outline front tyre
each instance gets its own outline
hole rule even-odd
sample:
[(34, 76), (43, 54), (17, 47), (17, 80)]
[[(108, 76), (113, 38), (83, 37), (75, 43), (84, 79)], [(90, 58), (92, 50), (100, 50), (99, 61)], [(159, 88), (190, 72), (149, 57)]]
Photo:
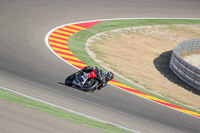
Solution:
[(82, 88), (82, 90), (89, 91), (97, 90), (96, 89), (96, 87), (99, 83), (99, 81), (95, 79), (91, 79), (91, 81), (89, 81), (89, 85), (87, 82)]

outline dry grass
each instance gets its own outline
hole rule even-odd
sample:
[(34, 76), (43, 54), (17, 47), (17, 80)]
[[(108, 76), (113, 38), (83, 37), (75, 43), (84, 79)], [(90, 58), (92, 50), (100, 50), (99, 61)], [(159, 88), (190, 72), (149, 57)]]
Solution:
[(97, 55), (96, 57), (102, 61), (105, 66), (109, 67), (116, 72), (120, 74), (134, 82), (138, 83), (148, 89), (156, 92), (162, 95), (171, 99), (196, 108), (196, 109), (200, 109), (200, 91), (196, 90), (185, 83), (175, 76), (169, 67), (169, 63), (171, 55), (172, 49), (176, 46), (181, 42), (187, 40), (198, 38), (200, 38), (200, 27), (192, 25), (166, 25), (162, 26), (153, 26), (135, 27), (111, 31), (95, 36), (90, 39), (94, 40), (90, 43), (90, 49)]

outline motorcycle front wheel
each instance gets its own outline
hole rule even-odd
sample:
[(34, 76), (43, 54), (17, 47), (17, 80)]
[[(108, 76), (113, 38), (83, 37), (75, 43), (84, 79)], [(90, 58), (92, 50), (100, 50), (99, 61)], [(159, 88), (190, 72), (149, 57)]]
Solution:
[(89, 91), (96, 90), (96, 87), (99, 83), (99, 81), (95, 79), (91, 79), (88, 84), (87, 82), (82, 88), (82, 90)]

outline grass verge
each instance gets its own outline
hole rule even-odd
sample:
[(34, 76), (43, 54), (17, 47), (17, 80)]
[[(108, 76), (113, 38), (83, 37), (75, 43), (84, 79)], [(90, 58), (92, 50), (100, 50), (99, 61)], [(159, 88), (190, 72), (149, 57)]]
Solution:
[[(119, 29), (121, 28), (138, 26), (153, 25), (175, 24), (200, 24), (200, 20), (196, 19), (192, 20), (193, 19), (130, 19), (128, 20), (111, 20), (102, 22), (92, 27), (92, 28), (81, 31), (71, 36), (68, 42), (70, 50), (82, 61), (86, 64), (92, 66), (97, 66), (102, 69), (106, 71), (106, 70), (93, 60), (87, 53), (85, 49), (85, 44), (88, 38), (98, 33), (115, 29)], [(134, 88), (152, 96), (156, 97), (163, 100), (176, 105), (195, 112), (200, 113), (200, 112), (193, 109), (187, 107), (183, 105), (170, 100), (166, 98), (155, 94), (150, 92), (147, 90), (130, 83), (123, 79), (119, 77), (115, 76), (115, 80), (116, 80), (124, 84)]]
[(6, 90), (4, 90), (0, 88), (0, 98), (17, 104), (30, 108), (36, 110), (52, 115), (63, 119), (78, 123), (89, 127), (94, 128), (107, 133), (131, 133), (131, 131), (128, 131), (114, 126), (97, 121), (87, 118), (83, 116), (72, 113), (56, 107), (54, 107), (44, 103), (22, 96)]

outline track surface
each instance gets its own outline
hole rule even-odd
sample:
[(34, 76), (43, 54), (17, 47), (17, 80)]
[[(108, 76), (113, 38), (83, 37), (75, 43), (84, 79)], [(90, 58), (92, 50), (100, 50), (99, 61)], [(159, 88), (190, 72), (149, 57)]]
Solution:
[(44, 40), (45, 36), (49, 30), (63, 24), (98, 19), (121, 18), (152, 17), (163, 17), (200, 18), (200, 2), (197, 0), (175, 0), (171, 1), (159, 0), (123, 0), (125, 1), (117, 0), (87, 0), (83, 1), (79, 0), (59, 0), (55, 1), (51, 0), (38, 0), (33, 1), (29, 0), (20, 0), (16, 1), (12, 0), (8, 1), (4, 0), (0, 0), (0, 72), (0, 85), (29, 95), (88, 115), (117, 124), (128, 128), (142, 132), (178, 132), (200, 132), (200, 119), (182, 113), (154, 103), (125, 92), (114, 87), (108, 86), (103, 90), (93, 94), (82, 92), (62, 85), (66, 76), (76, 71), (76, 70), (55, 56), (46, 46)]

